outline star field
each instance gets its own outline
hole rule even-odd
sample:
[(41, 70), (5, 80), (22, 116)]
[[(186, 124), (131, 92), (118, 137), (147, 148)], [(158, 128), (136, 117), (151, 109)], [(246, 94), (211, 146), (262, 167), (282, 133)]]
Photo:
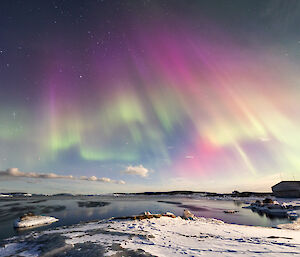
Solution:
[[(300, 3), (296, 1), (224, 1), (58, 1), (5, 1), (0, 4), (0, 170), (17, 167), (23, 172), (54, 173), (62, 176), (107, 177), (115, 181), (122, 179), (126, 184), (110, 186), (97, 184), (86, 190), (82, 181), (66, 186), (69, 191), (81, 190), (88, 192), (134, 191), (185, 189), (218, 191), (243, 190), (268, 190), (273, 183), (283, 179), (299, 179), (300, 129), (300, 77), (300, 35), (298, 27), (300, 23)], [(47, 180), (33, 190), (52, 192), (62, 190), (61, 182)], [(27, 191), (28, 183), (19, 179), (15, 184), (9, 180), (0, 181), (0, 189), (9, 190), (19, 187)], [(147, 176), (141, 177), (122, 172), (128, 167), (146, 168)]]

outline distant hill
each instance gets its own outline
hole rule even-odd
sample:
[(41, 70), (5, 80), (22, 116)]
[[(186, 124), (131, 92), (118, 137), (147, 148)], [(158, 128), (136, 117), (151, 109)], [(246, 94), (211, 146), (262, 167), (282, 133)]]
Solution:
[(122, 195), (188, 195), (199, 194), (205, 196), (210, 196), (210, 197), (214, 196), (223, 197), (227, 196), (234, 197), (248, 197), (252, 196), (261, 197), (269, 196), (273, 194), (272, 192), (242, 192), (234, 191), (231, 193), (226, 193), (226, 194), (210, 192), (198, 191), (182, 191), (178, 190), (180, 191), (167, 191), (151, 192), (131, 193), (117, 193), (115, 194)]

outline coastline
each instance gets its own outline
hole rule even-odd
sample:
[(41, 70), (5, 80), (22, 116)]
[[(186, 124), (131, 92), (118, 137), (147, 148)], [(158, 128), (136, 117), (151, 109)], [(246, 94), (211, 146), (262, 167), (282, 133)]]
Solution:
[(228, 224), (219, 220), (199, 217), (195, 220), (186, 220), (179, 217), (174, 218), (164, 217), (155, 219), (133, 220), (104, 220), (96, 222), (90, 222), (67, 227), (63, 227), (42, 232), (33, 232), (25, 236), (11, 238), (6, 240), (0, 251), (0, 256), (13, 256), (17, 255), (28, 256), (73, 256), (75, 252), (90, 256), (94, 253), (98, 252), (105, 256), (220, 256), (288, 256), (300, 254), (300, 231), (275, 228), (266, 228), (262, 227)]

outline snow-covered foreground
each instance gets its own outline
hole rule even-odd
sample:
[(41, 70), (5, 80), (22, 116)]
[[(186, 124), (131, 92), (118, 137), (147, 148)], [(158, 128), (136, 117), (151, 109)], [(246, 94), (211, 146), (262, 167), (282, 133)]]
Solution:
[(39, 233), (35, 232), (25, 237), (15, 238), (6, 241), (2, 248), (0, 248), (0, 256), (118, 256), (229, 256), (272, 256), (276, 257), (291, 256), (300, 256), (300, 231), (281, 229), (247, 226), (227, 224), (214, 219), (199, 218), (196, 220), (185, 220), (179, 217), (175, 218), (162, 217), (158, 219), (132, 220), (122, 220), (118, 221), (114, 220), (89, 223), (79, 225), (67, 228), (63, 228)]

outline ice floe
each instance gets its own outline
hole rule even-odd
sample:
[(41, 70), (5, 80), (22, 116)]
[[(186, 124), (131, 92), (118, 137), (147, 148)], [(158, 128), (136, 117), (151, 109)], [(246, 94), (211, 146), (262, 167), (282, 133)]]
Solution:
[(18, 219), (14, 221), (14, 227), (17, 228), (26, 228), (39, 226), (51, 224), (52, 223), (57, 221), (59, 220), (55, 218), (50, 216), (43, 216), (35, 215), (30, 213), (30, 214), (23, 215), (23, 216)]

